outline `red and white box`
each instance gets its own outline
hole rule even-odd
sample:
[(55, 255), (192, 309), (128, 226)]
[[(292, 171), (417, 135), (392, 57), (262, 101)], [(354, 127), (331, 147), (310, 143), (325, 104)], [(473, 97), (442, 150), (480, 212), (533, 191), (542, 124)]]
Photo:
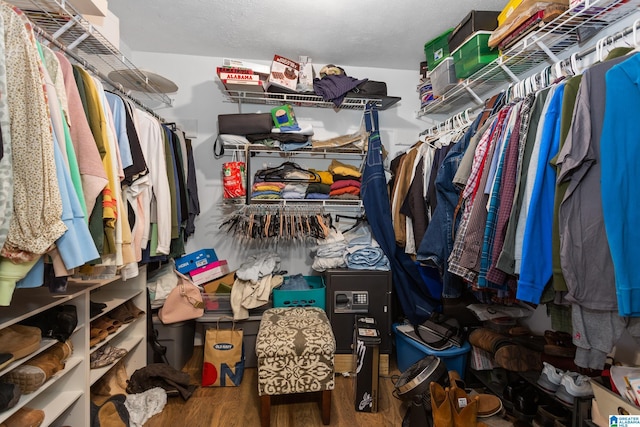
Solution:
[(225, 275), (229, 273), (230, 271), (226, 260), (219, 260), (193, 270), (189, 273), (191, 278), (195, 285), (200, 285), (216, 279)]
[(269, 78), (269, 84), (296, 91), (296, 89), (299, 73), (299, 62), (277, 55), (275, 55), (272, 62)]

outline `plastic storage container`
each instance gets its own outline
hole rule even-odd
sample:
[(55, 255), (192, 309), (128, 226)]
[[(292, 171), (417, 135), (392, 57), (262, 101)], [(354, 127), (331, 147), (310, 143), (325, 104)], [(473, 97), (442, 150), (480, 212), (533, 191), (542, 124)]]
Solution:
[(497, 18), (500, 12), (494, 11), (471, 11), (454, 29), (448, 39), (449, 51), (452, 52), (467, 41), (475, 33), (479, 31), (494, 31), (497, 27)]
[[(277, 288), (273, 290), (273, 307), (317, 307), (325, 310), (325, 295), (326, 289), (323, 278), (320, 276), (303, 276), (312, 289), (305, 290), (281, 290)], [(289, 279), (289, 277), (285, 277), (285, 281)]]
[[(166, 356), (169, 363), (175, 369), (180, 370), (184, 367), (191, 357), (193, 353), (196, 321), (192, 320), (170, 324), (163, 324), (156, 315), (152, 315), (153, 328), (157, 333), (157, 339), (160, 344), (166, 347)], [(147, 364), (154, 363), (154, 353), (151, 348), (151, 344), (148, 344), (147, 359)]]
[(434, 70), (436, 66), (446, 58), (450, 56), (450, 52), (448, 42), (448, 38), (454, 28), (450, 28), (439, 36), (425, 43), (424, 48), (428, 70)]
[(233, 314), (230, 301), (230, 293), (202, 293), (204, 308), (205, 312), (210, 313)]
[(457, 85), (458, 80), (456, 74), (453, 57), (446, 57), (431, 73), (431, 82), (434, 96), (443, 96), (448, 90)]
[(396, 339), (397, 363), (398, 369), (402, 372), (406, 371), (411, 365), (428, 355), (433, 355), (439, 357), (445, 364), (448, 370), (454, 370), (458, 372), (463, 380), (465, 374), (467, 358), (472, 346), (466, 341), (461, 348), (452, 347), (445, 350), (437, 351), (419, 343), (405, 335), (397, 330), (398, 324), (393, 324), (393, 329)]
[(483, 31), (478, 31), (469, 40), (453, 52), (452, 56), (454, 60), (455, 68), (455, 73), (457, 77), (463, 79), (470, 76), (496, 59), (499, 55), (498, 50), (491, 50), (488, 46), (488, 42), (491, 32)]

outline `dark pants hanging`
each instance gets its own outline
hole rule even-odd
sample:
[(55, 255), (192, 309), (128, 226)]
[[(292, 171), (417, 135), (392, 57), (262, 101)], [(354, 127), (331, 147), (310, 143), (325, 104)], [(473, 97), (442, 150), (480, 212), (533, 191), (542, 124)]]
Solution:
[(365, 121), (367, 129), (370, 133), (361, 186), (361, 195), (368, 220), (375, 238), (390, 261), (394, 288), (403, 311), (405, 315), (412, 324), (419, 324), (426, 320), (438, 304), (430, 295), (427, 287), (421, 278), (417, 267), (411, 259), (403, 250), (397, 246), (393, 229), (389, 197), (383, 164), (382, 151), (382, 145), (378, 129), (377, 109), (369, 103), (365, 111)]

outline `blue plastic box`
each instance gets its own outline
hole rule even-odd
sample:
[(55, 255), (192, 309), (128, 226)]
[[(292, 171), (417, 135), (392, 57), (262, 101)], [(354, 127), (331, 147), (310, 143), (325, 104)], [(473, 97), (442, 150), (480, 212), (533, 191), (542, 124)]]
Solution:
[(398, 323), (392, 325), (396, 340), (397, 361), (398, 369), (403, 373), (416, 362), (428, 355), (433, 355), (439, 357), (445, 364), (448, 371), (455, 370), (460, 374), (461, 379), (464, 379), (468, 354), (471, 350), (471, 346), (467, 341), (459, 348), (454, 346), (448, 349), (440, 351), (433, 350), (428, 347), (417, 342), (397, 330)]
[(187, 274), (193, 270), (213, 262), (218, 261), (218, 259), (214, 249), (202, 249), (186, 255), (175, 260), (177, 270), (183, 274)]
[[(273, 307), (317, 307), (325, 310), (325, 295), (326, 289), (322, 276), (303, 276), (312, 289), (304, 290), (281, 290), (278, 288), (273, 289)], [(285, 281), (289, 278), (285, 277)]]

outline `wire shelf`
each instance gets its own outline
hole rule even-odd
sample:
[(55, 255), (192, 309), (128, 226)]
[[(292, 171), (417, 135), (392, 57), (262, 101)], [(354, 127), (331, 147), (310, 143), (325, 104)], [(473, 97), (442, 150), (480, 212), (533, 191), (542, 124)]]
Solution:
[(322, 97), (312, 94), (298, 94), (262, 92), (253, 92), (225, 91), (226, 96), (230, 102), (255, 104), (278, 105), (287, 104), (302, 107), (327, 108), (357, 110), (364, 110), (368, 103), (373, 102), (381, 111), (388, 108), (400, 101), (400, 97), (387, 97), (373, 98), (355, 97), (347, 96), (337, 108), (333, 102), (324, 101)]
[(172, 101), (166, 94), (156, 91), (152, 85), (146, 84), (149, 92), (127, 90), (120, 84), (112, 82), (108, 77), (109, 72), (127, 70), (131, 75), (123, 77), (132, 87), (140, 86), (141, 82), (148, 83), (148, 78), (87, 20), (65, 0), (8, 0), (14, 5), (23, 11), (38, 29), (46, 34), (67, 51), (75, 56), (73, 59), (80, 60), (81, 64), (90, 71), (98, 72), (103, 80), (112, 87), (142, 102), (160, 103), (168, 106), (172, 106)]
[(539, 29), (530, 33), (507, 49), (494, 61), (457, 85), (436, 100), (419, 109), (418, 117), (431, 113), (447, 112), (466, 104), (481, 94), (487, 93), (501, 83), (514, 82), (503, 66), (516, 76), (524, 74), (545, 61), (556, 62), (555, 56), (586, 40), (603, 28), (637, 11), (640, 4), (640, 0), (587, 0), (584, 4), (575, 6), (548, 23), (543, 23)]

